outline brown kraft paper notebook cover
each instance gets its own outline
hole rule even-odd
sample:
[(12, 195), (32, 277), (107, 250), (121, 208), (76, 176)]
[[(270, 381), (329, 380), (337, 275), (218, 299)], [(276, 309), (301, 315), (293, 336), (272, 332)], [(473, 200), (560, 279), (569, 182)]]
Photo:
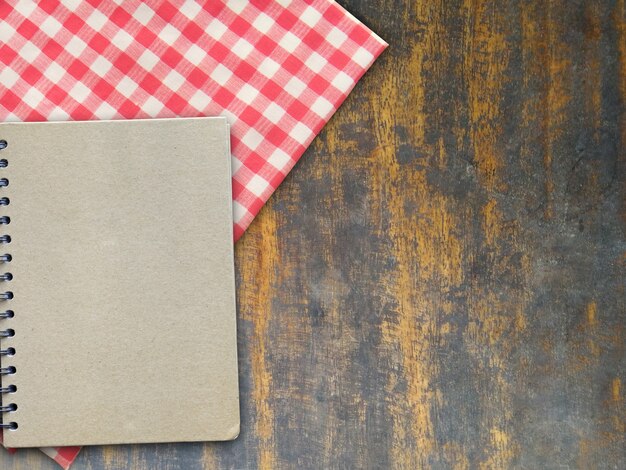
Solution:
[(8, 336), (1, 339), (3, 422), (18, 428), (4, 431), (5, 446), (18, 447), (227, 440), (238, 436), (239, 418), (231, 177), (228, 123), (222, 118), (0, 124), (0, 175), (0, 211), (0, 255), (11, 254), (11, 260), (0, 257), (0, 273), (11, 273), (0, 280), (0, 312), (9, 312), (0, 319), (0, 329)]

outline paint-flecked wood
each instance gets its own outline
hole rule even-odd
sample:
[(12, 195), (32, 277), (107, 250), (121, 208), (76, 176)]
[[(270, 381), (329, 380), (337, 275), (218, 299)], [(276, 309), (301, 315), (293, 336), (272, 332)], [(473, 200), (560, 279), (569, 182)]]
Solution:
[[(480, 1), (476, 0), (420, 1), (346, 0), (341, 2), (392, 44), (314, 143), (237, 246), (242, 432), (235, 443), (128, 446), (83, 449), (75, 469), (351, 468), (446, 469), (626, 468), (625, 255), (626, 25), (625, 0)], [(55, 466), (35, 450), (13, 457), (0, 453), (2, 469), (51, 469)]]

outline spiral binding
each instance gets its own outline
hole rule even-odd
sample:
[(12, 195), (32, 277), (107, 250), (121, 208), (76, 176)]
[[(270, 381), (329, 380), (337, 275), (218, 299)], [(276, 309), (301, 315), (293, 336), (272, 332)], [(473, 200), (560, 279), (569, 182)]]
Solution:
[[(0, 413), (10, 413), (17, 410), (17, 405), (14, 403), (5, 404), (0, 399)], [(12, 366), (0, 367), (0, 377), (10, 376), (16, 373), (16, 369), (13, 365)], [(11, 384), (6, 386), (0, 386), (0, 395), (15, 393), (17, 389), (16, 385)], [(0, 331), (0, 339), (5, 338), (10, 338), (15, 336), (15, 330), (8, 328)], [(15, 353), (15, 348), (11, 347), (4, 349), (0, 349), (0, 357), (12, 357)], [(13, 421), (8, 423), (0, 422), (0, 429), (16, 430), (19, 425)], [(0, 292), (0, 302), (10, 301), (14, 296), (13, 291)], [(0, 313), (0, 321), (10, 319), (14, 317), (13, 310), (8, 309)], [(14, 278), (11, 272), (0, 274), (0, 282), (9, 282)], [(12, 256), (7, 253), (0, 256), (0, 263), (5, 264), (12, 261)], [(11, 235), (4, 234), (0, 236), (0, 244), (7, 244), (11, 242)], [(11, 221), (10, 217), (6, 216), (0, 216), (0, 225), (8, 225)], [(8, 178), (0, 178), (0, 189), (7, 187), (10, 184)], [(0, 206), (6, 206), (10, 204), (10, 199), (7, 197), (0, 197)], [(8, 145), (7, 140), (0, 140), (0, 151), (4, 150)], [(6, 168), (8, 165), (8, 160), (4, 159), (0, 159), (0, 168)]]

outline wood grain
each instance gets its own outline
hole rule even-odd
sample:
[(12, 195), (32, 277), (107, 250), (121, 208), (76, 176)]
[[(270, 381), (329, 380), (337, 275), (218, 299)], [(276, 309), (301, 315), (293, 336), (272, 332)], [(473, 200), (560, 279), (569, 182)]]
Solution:
[[(242, 435), (233, 443), (99, 447), (83, 449), (75, 469), (350, 468), (446, 469), (555, 468), (626, 468), (625, 335), (624, 269), (626, 264), (624, 169), (626, 137), (626, 8), (624, 0), (489, 1), (485, 0), (418, 1), (346, 0), (340, 2), (392, 44), (324, 130), (237, 245), (242, 424)], [(35, 450), (12, 456), (0, 453), (0, 468), (53, 469), (54, 465)]]

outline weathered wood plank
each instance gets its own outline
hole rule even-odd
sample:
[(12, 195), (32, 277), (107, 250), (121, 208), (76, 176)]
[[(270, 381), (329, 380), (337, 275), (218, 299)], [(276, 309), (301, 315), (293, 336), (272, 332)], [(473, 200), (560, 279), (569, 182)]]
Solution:
[[(626, 468), (625, 309), (624, 167), (626, 140), (626, 10), (625, 0), (551, 0), (547, 2), (479, 0), (423, 1), (346, 0), (341, 2), (392, 44), (351, 95), (237, 246), (242, 414), (242, 434), (234, 443), (86, 448), (76, 463), (76, 469), (221, 468)], [(54, 465), (33, 450), (11, 457), (0, 453), (0, 468), (54, 469)]]

